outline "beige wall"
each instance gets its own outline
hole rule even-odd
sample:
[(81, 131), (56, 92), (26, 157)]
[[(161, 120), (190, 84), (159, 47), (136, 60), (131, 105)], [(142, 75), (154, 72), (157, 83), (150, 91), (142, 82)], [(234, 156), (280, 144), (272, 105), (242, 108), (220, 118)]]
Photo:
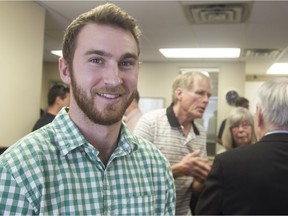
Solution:
[(0, 111), (0, 147), (10, 146), (17, 140), (31, 131), (33, 124), (39, 116), (40, 99), (42, 72), (42, 61), (43, 49), (45, 13), (44, 9), (32, 2), (18, 2), (10, 1), (4, 2), (0, 1), (0, 22), (1, 30), (0, 39), (1, 43), (0, 54), (0, 74), (1, 78), (0, 93), (1, 102)]
[(54, 63), (44, 63), (43, 70), (42, 88), (41, 107), (42, 109), (46, 109), (47, 107), (47, 98), (48, 92), (51, 86), (51, 81), (54, 82), (56, 81), (61, 82), (60, 74), (58, 68), (58, 64)]

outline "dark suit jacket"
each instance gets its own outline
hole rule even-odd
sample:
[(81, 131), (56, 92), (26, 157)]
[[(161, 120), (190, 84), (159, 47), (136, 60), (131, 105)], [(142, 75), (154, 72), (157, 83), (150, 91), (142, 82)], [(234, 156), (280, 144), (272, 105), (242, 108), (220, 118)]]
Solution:
[(273, 215), (278, 214), (288, 214), (288, 134), (282, 133), (265, 135), (258, 143), (246, 147), (242, 147), (219, 154), (215, 158), (212, 169), (205, 183), (205, 187), (198, 201), (196, 209), (196, 214), (243, 214), (241, 215), (269, 214)]

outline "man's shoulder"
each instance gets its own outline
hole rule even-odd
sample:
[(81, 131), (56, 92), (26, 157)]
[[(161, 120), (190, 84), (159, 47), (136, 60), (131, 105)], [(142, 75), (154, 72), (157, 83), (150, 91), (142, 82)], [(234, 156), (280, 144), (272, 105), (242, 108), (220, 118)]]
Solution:
[[(142, 133), (147, 133), (151, 128), (158, 127), (158, 125), (166, 124), (166, 122), (168, 122), (166, 114), (165, 109), (156, 109), (158, 110), (153, 110), (142, 114), (142, 115), (139, 119), (134, 130), (134, 133), (139, 135), (139, 133), (142, 135), (144, 134)], [(142, 132), (139, 132), (140, 130)]]
[(194, 121), (194, 123), (198, 130), (199, 130), (206, 133), (206, 131), (203, 125), (204, 124), (199, 123), (201, 122)]
[(46, 113), (38, 119), (34, 125), (32, 131), (34, 131), (48, 124), (54, 120), (55, 117), (56, 116), (49, 113)]
[(250, 161), (248, 160), (254, 160), (255, 158), (254, 156), (260, 152), (260, 151), (265, 150), (265, 146), (261, 144), (263, 143), (257, 142), (258, 143), (248, 145), (246, 146), (236, 148), (223, 152), (216, 156), (220, 160), (224, 163), (226, 162), (229, 163), (245, 163)]
[(150, 117), (155, 118), (163, 116), (166, 116), (166, 109), (155, 109), (157, 110), (152, 110), (142, 114), (142, 116), (146, 117), (147, 118), (152, 118)]
[(14, 166), (23, 165), (24, 162), (27, 163), (31, 162), (33, 160), (34, 162), (39, 159), (39, 155), (44, 153), (45, 149), (50, 147), (49, 146), (51, 145), (47, 145), (47, 143), (51, 143), (50, 138), (49, 132), (48, 131), (48, 127), (45, 126), (46, 129), (42, 128), (34, 132), (32, 132), (20, 139), (9, 147), (0, 157), (0, 164), (3, 165), (10, 167)]
[(167, 162), (166, 159), (159, 149), (152, 143), (144, 138), (140, 137), (142, 136), (134, 135), (135, 141), (137, 144), (137, 151), (135, 151), (145, 157), (149, 158), (153, 160), (158, 160)]
[(151, 151), (155, 152), (153, 151), (157, 150), (157, 147), (156, 146), (146, 139), (138, 135), (133, 134), (133, 137), (134, 141), (137, 145), (137, 151), (147, 151), (147, 152)]

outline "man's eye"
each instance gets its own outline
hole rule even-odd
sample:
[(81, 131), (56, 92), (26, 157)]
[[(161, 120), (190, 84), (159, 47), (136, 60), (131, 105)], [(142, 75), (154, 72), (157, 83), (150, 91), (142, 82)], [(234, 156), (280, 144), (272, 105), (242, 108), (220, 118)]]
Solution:
[(201, 96), (206, 96), (206, 94), (208, 98), (212, 97), (210, 96), (212, 95), (204, 91), (200, 91), (195, 93)]
[(97, 64), (103, 64), (104, 62), (104, 60), (100, 58), (94, 58), (90, 59), (90, 62)]
[(121, 61), (119, 65), (121, 67), (129, 67), (135, 65), (135, 61), (131, 60), (124, 60), (126, 61)]
[(205, 92), (200, 91), (195, 93), (199, 94), (198, 95), (204, 96), (205, 94)]

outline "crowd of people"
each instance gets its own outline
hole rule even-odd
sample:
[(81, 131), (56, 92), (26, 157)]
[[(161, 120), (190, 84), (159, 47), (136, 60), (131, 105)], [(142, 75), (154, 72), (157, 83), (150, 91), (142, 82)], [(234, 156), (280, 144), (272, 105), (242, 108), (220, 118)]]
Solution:
[(199, 72), (189, 72), (178, 75), (172, 84), (172, 103), (166, 108), (155, 110), (142, 114), (138, 104), (140, 96), (137, 87), (139, 68), (140, 40), (141, 31), (134, 18), (113, 3), (106, 3), (80, 15), (67, 27), (63, 40), (63, 56), (59, 60), (59, 72), (64, 85), (53, 86), (48, 93), (48, 107), (44, 115), (36, 122), (32, 132), (19, 140), (5, 151), (0, 157), (0, 215), (168, 215), (271, 214), (288, 214), (288, 207), (286, 203), (288, 196), (288, 169), (286, 165), (288, 161), (288, 78), (269, 79), (260, 87), (254, 117), (249, 110), (249, 101), (241, 96), (226, 119), (219, 139), (226, 150), (215, 156), (214, 162), (207, 158), (206, 133), (204, 127), (194, 120), (201, 119), (208, 105), (213, 86), (209, 75)]
[[(288, 179), (288, 170), (286, 165), (288, 161), (288, 102), (287, 98), (288, 94), (288, 78), (277, 78), (265, 82), (259, 89), (256, 108), (256, 112), (254, 116), (255, 133), (258, 141), (252, 144), (236, 148), (215, 156), (212, 168), (206, 180), (205, 185), (197, 204), (196, 210), (196, 214), (212, 215), (226, 214), (230, 215), (234, 214), (243, 215), (282, 215), (288, 213), (288, 206), (285, 204), (288, 197), (288, 188), (286, 183)], [(236, 127), (249, 128), (249, 120), (248, 122), (236, 125)], [(230, 130), (236, 129), (232, 125)]]

